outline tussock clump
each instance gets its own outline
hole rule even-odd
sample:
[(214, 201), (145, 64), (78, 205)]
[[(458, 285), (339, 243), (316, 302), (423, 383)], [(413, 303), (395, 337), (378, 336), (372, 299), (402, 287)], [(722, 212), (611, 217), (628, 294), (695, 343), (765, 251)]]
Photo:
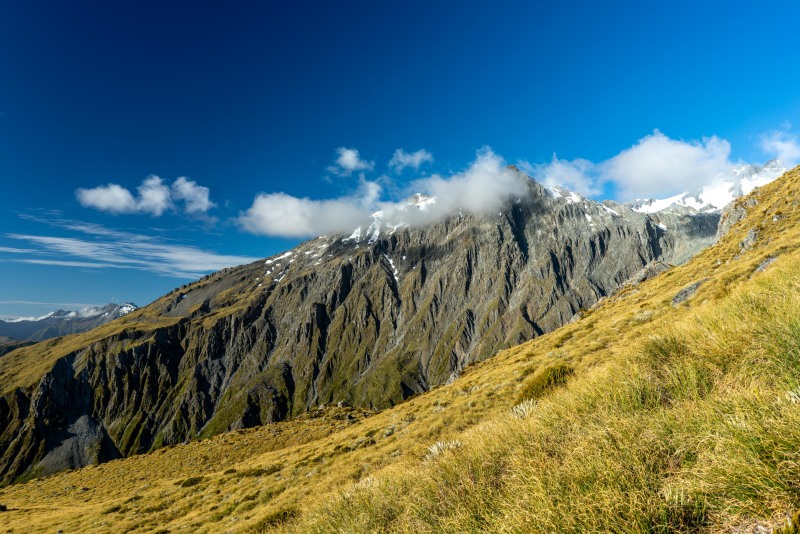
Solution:
[(459, 440), (451, 440), (449, 441), (440, 441), (435, 443), (428, 448), (428, 451), (424, 458), (427, 462), (436, 459), (446, 451), (458, 449), (463, 445)]
[(532, 414), (536, 405), (536, 401), (533, 399), (528, 399), (521, 402), (516, 405), (510, 410), (510, 414), (514, 417), (520, 419), (524, 419)]

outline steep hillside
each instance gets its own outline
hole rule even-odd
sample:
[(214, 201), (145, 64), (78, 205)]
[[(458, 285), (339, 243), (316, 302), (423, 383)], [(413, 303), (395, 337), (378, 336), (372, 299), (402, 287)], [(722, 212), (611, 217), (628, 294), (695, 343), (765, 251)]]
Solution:
[[(374, 415), (345, 407), (320, 409), (291, 421), (233, 433), (3, 488), (0, 496), (6, 528), (37, 532), (98, 530), (140, 532), (160, 530), (195, 532), (242, 531), (374, 532), (378, 531), (459, 532), (474, 530), (537, 531), (752, 531), (785, 522), (785, 514), (800, 506), (796, 455), (800, 441), (796, 399), (800, 370), (797, 310), (800, 299), (800, 169), (740, 201), (726, 216), (738, 219), (721, 241), (689, 262), (636, 285), (629, 285), (560, 329), (466, 368), (456, 380)], [(574, 370), (572, 374), (551, 372), (564, 366)]]
[[(357, 229), (352, 236), (320, 237), (277, 257), (213, 274), (118, 320), (85, 334), (47, 342), (13, 352), (0, 360), (0, 475), (5, 482), (138, 453), (201, 436), (293, 418), (318, 405), (338, 402), (369, 409), (385, 408), (457, 377), (466, 365), (487, 358), (499, 350), (556, 329), (613, 292), (651, 262), (679, 263), (714, 240), (719, 214), (641, 214), (620, 206), (617, 211), (560, 189), (549, 190), (517, 172), (527, 194), (509, 200), (502, 212), (484, 217), (458, 213), (422, 228), (380, 225), (379, 213), (370, 228)], [(424, 210), (424, 202), (409, 204), (408, 210)]]

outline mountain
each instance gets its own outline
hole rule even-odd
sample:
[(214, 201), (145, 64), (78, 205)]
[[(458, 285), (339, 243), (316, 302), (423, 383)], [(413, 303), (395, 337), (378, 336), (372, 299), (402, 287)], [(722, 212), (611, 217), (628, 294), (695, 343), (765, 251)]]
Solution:
[(618, 210), (563, 190), (546, 188), (513, 170), (523, 193), (508, 200), (498, 212), (481, 215), (455, 212), (420, 227), (413, 223), (448, 200), (416, 197), (387, 222), (387, 214), (376, 213), (372, 223), (346, 236), (322, 236), (272, 258), (216, 273), (169, 294), (150, 305), (86, 333), (19, 349), (0, 359), (2, 393), (0, 407), (0, 474), (5, 481), (143, 452), (197, 437), (294, 418), (317, 406), (337, 402), (370, 409), (383, 409), (456, 378), (468, 364), (490, 357), (502, 349), (560, 328), (632, 279), (642, 280), (658, 271), (657, 265), (679, 264), (714, 241), (720, 213), (640, 213), (621, 205)]
[(717, 211), (721, 210), (735, 199), (748, 194), (757, 187), (761, 187), (774, 180), (788, 170), (779, 160), (772, 160), (761, 166), (748, 164), (732, 168), (718, 175), (708, 183), (697, 187), (696, 189), (663, 199), (647, 199), (626, 203), (629, 208), (642, 213), (657, 213), (665, 210), (685, 208), (702, 212)]
[(92, 307), (74, 311), (59, 310), (37, 318), (22, 318), (11, 320), (0, 320), (0, 336), (6, 336), (19, 340), (38, 341), (71, 334), (85, 332), (113, 320), (126, 315), (139, 308), (131, 303), (125, 303), (121, 305), (109, 304), (103, 307)]
[[(560, 328), (464, 368), (455, 380), (379, 412), (326, 404), (285, 422), (227, 433), (112, 462), (0, 488), (4, 525), (13, 531), (208, 532), (471, 532), (585, 532), (788, 532), (787, 519), (798, 525), (797, 454), (800, 436), (800, 413), (798, 409), (800, 269), (800, 168), (726, 209), (729, 232), (681, 267), (658, 266), (665, 272), (636, 284), (640, 276)], [(75, 336), (83, 344), (131, 330), (163, 327), (167, 321), (140, 309), (133, 317), (103, 326), (101, 334)], [(2, 384), (29, 382), (41, 369), (24, 380), (7, 374), (18, 366), (0, 368)], [(79, 375), (89, 365), (77, 359), (73, 364)], [(137, 386), (147, 396), (150, 382)], [(109, 373), (123, 373), (122, 364)]]

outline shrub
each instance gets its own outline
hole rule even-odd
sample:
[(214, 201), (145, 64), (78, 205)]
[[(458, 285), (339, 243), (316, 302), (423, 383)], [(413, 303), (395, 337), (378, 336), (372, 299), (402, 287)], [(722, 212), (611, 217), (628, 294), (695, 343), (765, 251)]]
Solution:
[(191, 477), (184, 480), (178, 483), (179, 487), (185, 488), (194, 486), (200, 483), (204, 480), (204, 477), (200, 476), (196, 477)]
[(567, 365), (561, 364), (546, 367), (534, 376), (524, 384), (516, 402), (519, 403), (528, 400), (541, 398), (550, 391), (558, 387), (563, 386), (574, 373), (574, 369)]

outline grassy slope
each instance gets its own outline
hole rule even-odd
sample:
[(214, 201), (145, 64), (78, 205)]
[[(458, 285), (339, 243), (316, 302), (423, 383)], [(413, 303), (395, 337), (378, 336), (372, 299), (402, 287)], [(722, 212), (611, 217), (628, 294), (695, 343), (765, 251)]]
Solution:
[[(776, 519), (800, 505), (800, 351), (800, 226), (800, 172), (796, 170), (755, 194), (760, 201), (723, 241), (688, 264), (610, 298), (572, 324), (470, 368), (459, 380), (376, 415), (336, 408), (294, 421), (235, 433), (0, 489), (0, 504), (7, 506), (0, 531), (208, 531), (263, 531), (271, 528), (319, 532), (440, 531), (718, 530), (757, 519)], [(565, 363), (576, 369), (566, 385), (510, 411), (543, 367)], [(670, 300), (682, 288), (707, 276), (708, 280), (686, 304), (673, 307)], [(754, 249), (740, 253), (739, 244), (751, 228), (760, 229)], [(755, 268), (772, 255), (780, 257), (766, 272), (754, 275)]]

